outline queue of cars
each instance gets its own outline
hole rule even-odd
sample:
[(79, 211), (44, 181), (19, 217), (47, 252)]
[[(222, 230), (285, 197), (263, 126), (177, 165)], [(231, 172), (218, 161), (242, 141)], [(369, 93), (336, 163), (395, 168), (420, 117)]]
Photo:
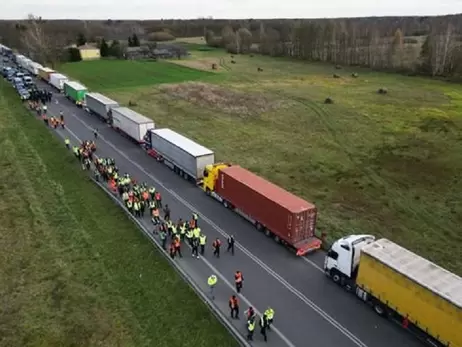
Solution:
[(2, 68), (2, 73), (3, 77), (7, 79), (13, 86), (22, 100), (27, 100), (30, 98), (30, 94), (31, 90), (36, 86), (32, 78), (28, 73), (23, 71), (20, 67), (13, 67), (4, 65)]

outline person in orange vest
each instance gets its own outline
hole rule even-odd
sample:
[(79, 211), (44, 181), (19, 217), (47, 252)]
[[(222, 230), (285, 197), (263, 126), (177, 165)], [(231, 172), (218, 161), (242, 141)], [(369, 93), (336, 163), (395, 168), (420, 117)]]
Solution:
[(212, 244), (213, 250), (214, 248), (213, 255), (216, 256), (218, 259), (220, 256), (220, 254), (221, 242), (219, 238), (216, 238)]
[(241, 271), (237, 270), (235, 274), (235, 285), (237, 293), (240, 293), (242, 288), (243, 282), (243, 276), (241, 272)]
[(162, 198), (160, 192), (156, 191), (154, 195), (155, 196), (156, 204), (158, 208), (162, 208)]
[(239, 303), (238, 298), (234, 295), (232, 295), (229, 300), (229, 305), (231, 318), (234, 319), (239, 319)]
[(182, 258), (181, 247), (181, 242), (179, 237), (177, 236), (175, 236), (173, 242), (175, 249), (176, 254), (178, 254), (180, 258)]

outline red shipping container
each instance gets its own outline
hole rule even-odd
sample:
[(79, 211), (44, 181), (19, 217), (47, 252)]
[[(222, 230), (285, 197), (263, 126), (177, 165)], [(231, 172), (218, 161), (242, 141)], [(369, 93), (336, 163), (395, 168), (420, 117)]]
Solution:
[(302, 255), (321, 246), (321, 241), (314, 236), (317, 213), (316, 206), (302, 199), (270, 182), (239, 166), (231, 166), (220, 170), (215, 187), (216, 193), (233, 206), (271, 232), (276, 236), (297, 250), (297, 255)]

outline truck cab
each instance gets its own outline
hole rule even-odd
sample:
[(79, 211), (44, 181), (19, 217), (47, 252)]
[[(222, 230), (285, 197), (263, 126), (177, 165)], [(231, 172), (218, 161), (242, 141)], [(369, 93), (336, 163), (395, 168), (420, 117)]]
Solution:
[(203, 174), (204, 178), (203, 179), (203, 184), (202, 188), (208, 195), (212, 195), (215, 190), (216, 180), (217, 182), (219, 172), (221, 169), (232, 166), (230, 164), (222, 163), (216, 163), (212, 165), (206, 165)]
[(344, 286), (352, 286), (356, 278), (357, 272), (359, 265), (361, 248), (375, 241), (375, 237), (371, 235), (349, 235), (334, 242), (326, 255), (324, 265), (324, 270), (327, 276), (331, 277), (334, 282)]

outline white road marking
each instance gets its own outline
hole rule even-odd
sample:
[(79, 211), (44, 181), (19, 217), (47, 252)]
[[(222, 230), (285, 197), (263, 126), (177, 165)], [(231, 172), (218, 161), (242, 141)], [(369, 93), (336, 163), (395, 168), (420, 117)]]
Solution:
[[(269, 274), (278, 281), (298, 298), (318, 314), (330, 324), (338, 330), (358, 347), (367, 347), (367, 345), (345, 327), (303, 294), (289, 283), (282, 277), (242, 245), (236, 241), (236, 246), (245, 254)], [(224, 237), (227, 238), (228, 234), (217, 225), (175, 192), (167, 187), (155, 177), (148, 172), (141, 166), (126, 155), (123, 151), (119, 150), (116, 146), (106, 139), (101, 134), (97, 137), (104, 142), (120, 155), (126, 159), (130, 163), (154, 181), (161, 187), (185, 206), (192, 212), (200, 213), (202, 219), (212, 227)], [(82, 124), (86, 128), (93, 132), (93, 128), (73, 113), (72, 116)]]

